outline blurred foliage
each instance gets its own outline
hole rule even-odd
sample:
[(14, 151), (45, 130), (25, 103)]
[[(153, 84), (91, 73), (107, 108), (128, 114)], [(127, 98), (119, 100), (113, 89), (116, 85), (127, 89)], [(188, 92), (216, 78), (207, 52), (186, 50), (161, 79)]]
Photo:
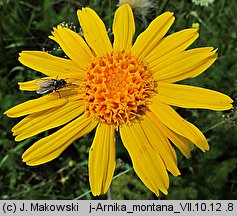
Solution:
[[(47, 37), (50, 33), (53, 27), (63, 22), (72, 23), (79, 33), (79, 26), (76, 15), (77, 8), (88, 6), (97, 11), (106, 24), (108, 29), (111, 29), (113, 17), (117, 1), (102, 1), (94, 0), (90, 1), (62, 0), (30, 0), (24, 1), (0, 0), (0, 110), (1, 114), (0, 129), (0, 199), (108, 199), (156, 199), (158, 198), (144, 186), (131, 168), (131, 161), (118, 136), (117, 149), (117, 155), (118, 161), (114, 179), (108, 194), (100, 197), (93, 197), (89, 192), (88, 173), (87, 166), (88, 150), (93, 138), (93, 133), (82, 138), (73, 144), (58, 158), (46, 164), (35, 167), (27, 167), (21, 160), (21, 154), (34, 142), (52, 131), (42, 133), (19, 143), (15, 142), (10, 129), (20, 120), (7, 118), (3, 112), (13, 106), (27, 100), (38, 97), (34, 92), (19, 92), (17, 82), (30, 80), (40, 75), (36, 72), (23, 66), (17, 61), (18, 53), (24, 50), (46, 50), (50, 51), (57, 50), (57, 45)], [(169, 196), (161, 195), (158, 199), (237, 199), (237, 130), (235, 123), (237, 114), (235, 108), (231, 111), (218, 112), (203, 110), (194, 110), (178, 109), (179, 113), (187, 119), (197, 125), (205, 134), (210, 144), (211, 148), (209, 152), (203, 153), (195, 147), (191, 156), (187, 161), (177, 149), (179, 166), (182, 175), (178, 177), (170, 177), (170, 187)], [(236, 99), (237, 79), (237, 63), (236, 59), (237, 23), (236, 17), (237, 9), (237, 2), (233, 0), (219, 0), (207, 7), (198, 6), (187, 0), (183, 1), (153, 1), (153, 6), (148, 14), (141, 19), (137, 14), (136, 19), (136, 35), (142, 32), (155, 17), (165, 11), (175, 11), (176, 20), (169, 33), (190, 27), (195, 23), (200, 23), (200, 38), (191, 46), (213, 46), (218, 48), (219, 58), (211, 68), (197, 78), (185, 81), (185, 83), (205, 87), (223, 92)], [(129, 168), (132, 171), (126, 172)]]

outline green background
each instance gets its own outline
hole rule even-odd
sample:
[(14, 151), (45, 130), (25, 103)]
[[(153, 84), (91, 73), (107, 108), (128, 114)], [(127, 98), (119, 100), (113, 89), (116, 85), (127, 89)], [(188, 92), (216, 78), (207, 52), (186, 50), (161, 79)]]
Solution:
[[(61, 53), (56, 44), (47, 37), (51, 34), (52, 28), (63, 22), (72, 24), (79, 33), (79, 26), (75, 12), (82, 7), (89, 6), (97, 12), (105, 23), (107, 27), (111, 29), (114, 13), (117, 7), (117, 1), (95, 1), (31, 0), (26, 1), (0, 0), (0, 147), (0, 199), (237, 199), (237, 128), (235, 124), (237, 114), (235, 109), (223, 112), (191, 109), (176, 109), (182, 116), (199, 127), (204, 133), (211, 147), (209, 152), (203, 153), (196, 147), (192, 152), (191, 158), (187, 159), (177, 150), (179, 166), (182, 175), (178, 177), (170, 177), (170, 186), (168, 196), (162, 195), (158, 198), (146, 188), (136, 175), (131, 167), (131, 161), (118, 136), (117, 139), (117, 165), (113, 182), (111, 187), (106, 195), (98, 197), (93, 197), (90, 192), (87, 166), (88, 152), (94, 133), (85, 136), (71, 145), (60, 157), (46, 164), (35, 167), (27, 167), (21, 160), (21, 155), (31, 144), (55, 130), (48, 131), (18, 143), (14, 139), (11, 133), (11, 129), (20, 119), (11, 119), (3, 115), (4, 111), (17, 104), (39, 96), (34, 92), (20, 92), (17, 82), (27, 81), (39, 77), (39, 73), (23, 66), (18, 61), (18, 53), (24, 50), (45, 50), (60, 55)], [(222, 92), (235, 99), (237, 86), (237, 21), (236, 17), (237, 11), (237, 0), (217, 0), (206, 8), (196, 5), (190, 1), (154, 1), (151, 7), (146, 15), (144, 8), (135, 14), (136, 24), (136, 36), (143, 31), (152, 20), (164, 11), (171, 11), (175, 13), (176, 20), (170, 30), (169, 34), (185, 28), (190, 28), (195, 22), (200, 24), (200, 37), (191, 47), (212, 46), (218, 48), (219, 58), (206, 72), (194, 79), (187, 80), (183, 83), (205, 87)]]

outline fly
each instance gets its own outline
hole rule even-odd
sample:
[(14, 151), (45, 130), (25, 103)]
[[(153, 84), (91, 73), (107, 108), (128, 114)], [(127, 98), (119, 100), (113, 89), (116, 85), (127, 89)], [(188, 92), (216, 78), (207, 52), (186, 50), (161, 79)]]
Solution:
[(41, 94), (50, 93), (48, 92), (56, 91), (67, 86), (68, 84), (66, 80), (62, 79), (44, 79), (40, 80), (37, 80), (35, 84), (39, 86), (39, 87), (40, 88), (35, 91), (39, 94)]

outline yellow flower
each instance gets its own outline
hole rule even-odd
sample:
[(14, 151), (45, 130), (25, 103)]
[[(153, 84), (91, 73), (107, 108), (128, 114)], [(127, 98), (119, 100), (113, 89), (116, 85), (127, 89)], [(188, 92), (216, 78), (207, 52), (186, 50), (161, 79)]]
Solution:
[[(91, 8), (83, 8), (78, 11), (78, 17), (84, 33), (85, 40), (72, 30), (61, 26), (56, 27), (50, 37), (59, 44), (69, 59), (60, 58), (41, 51), (24, 51), (20, 54), (19, 61), (23, 64), (46, 75), (52, 81), (63, 79), (67, 84), (59, 86), (57, 90), (37, 99), (30, 100), (14, 107), (5, 112), (11, 118), (28, 115), (12, 129), (16, 141), (20, 141), (52, 128), (64, 126), (56, 132), (35, 142), (23, 155), (23, 161), (30, 166), (34, 166), (48, 162), (56, 158), (74, 141), (96, 128), (95, 136), (89, 154), (89, 181), (93, 195), (98, 195), (106, 193), (110, 185), (115, 168), (116, 161), (115, 154), (115, 132), (118, 131), (125, 146), (132, 160), (134, 170), (147, 187), (158, 196), (160, 191), (166, 194), (169, 184), (168, 171), (175, 176), (180, 175), (177, 165), (177, 156), (171, 142), (188, 158), (194, 144), (203, 151), (209, 150), (209, 146), (203, 134), (193, 125), (181, 117), (171, 106), (217, 110), (226, 110), (231, 108), (232, 100), (224, 94), (211, 90), (173, 83), (189, 78), (196, 77), (209, 67), (217, 58), (216, 50), (211, 47), (198, 48), (186, 50), (198, 36), (196, 29), (192, 28), (183, 30), (168, 36), (164, 37), (174, 21), (173, 13), (167, 12), (157, 17), (137, 39), (133, 45), (132, 44), (135, 28), (132, 10), (128, 4), (124, 4), (116, 11), (113, 24), (114, 41), (112, 45), (107, 34), (105, 26), (96, 13)], [(37, 80), (27, 82), (19, 83), (20, 89), (34, 91), (38, 89)]]

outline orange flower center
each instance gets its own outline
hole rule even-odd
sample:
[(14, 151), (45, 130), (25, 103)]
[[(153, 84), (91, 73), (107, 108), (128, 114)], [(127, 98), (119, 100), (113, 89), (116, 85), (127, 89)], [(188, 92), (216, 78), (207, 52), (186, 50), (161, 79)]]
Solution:
[(154, 91), (154, 82), (150, 72), (146, 64), (134, 57), (129, 52), (128, 54), (123, 52), (113, 51), (113, 52), (102, 57), (96, 58), (89, 66), (86, 73), (86, 77), (82, 85), (85, 92), (84, 98), (86, 106), (86, 112), (89, 116), (93, 115), (97, 120), (110, 125), (118, 126), (136, 120), (142, 108), (147, 105), (148, 102)]

